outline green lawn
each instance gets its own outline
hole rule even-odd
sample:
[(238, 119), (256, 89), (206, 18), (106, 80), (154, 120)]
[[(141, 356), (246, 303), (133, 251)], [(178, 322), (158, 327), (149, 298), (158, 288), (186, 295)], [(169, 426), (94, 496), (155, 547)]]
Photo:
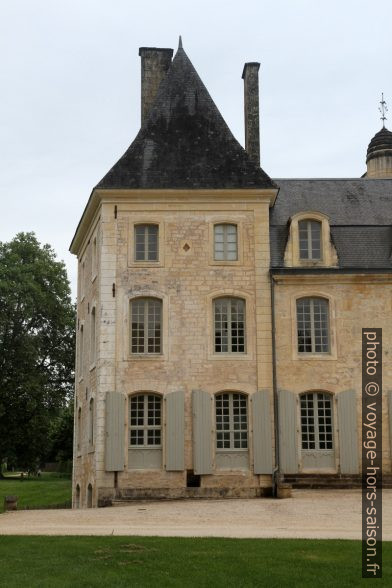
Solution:
[[(3, 536), (0, 540), (0, 558), (1, 564), (0, 587), (18, 588), (22, 586), (46, 588), (69, 587), (131, 588), (142, 587), (195, 587), (200, 588), (257, 587), (264, 586), (281, 588), (290, 587), (360, 586), (368, 581), (361, 579), (361, 545), (359, 541), (328, 540), (228, 539), (201, 538), (115, 537), (33, 537)], [(392, 541), (383, 545), (384, 578), (376, 585), (392, 586)]]
[(45, 507), (58, 504), (62, 504), (71, 500), (71, 479), (63, 477), (58, 474), (42, 474), (40, 478), (29, 478), (7, 477), (4, 479), (0, 479), (0, 514), (4, 510), (4, 498), (8, 495), (15, 495), (19, 497), (18, 504), (18, 508), (31, 507)]

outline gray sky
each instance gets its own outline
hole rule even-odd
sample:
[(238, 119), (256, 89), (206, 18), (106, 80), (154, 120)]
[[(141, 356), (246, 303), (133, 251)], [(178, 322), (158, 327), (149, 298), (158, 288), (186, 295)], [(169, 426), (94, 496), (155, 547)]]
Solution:
[(184, 48), (237, 139), (243, 144), (243, 84), (241, 77), (244, 61), (260, 61), (261, 103), (261, 157), (263, 169), (272, 177), (360, 177), (365, 170), (366, 149), (371, 138), (381, 127), (378, 104), (382, 90), (390, 106), (389, 128), (392, 129), (392, 83), (391, 48), (392, 2), (388, 0), (240, 0), (201, 0), (191, 3), (184, 0), (151, 0), (147, 2), (127, 0), (2, 0), (0, 7), (0, 192), (1, 210), (0, 241), (11, 240), (18, 231), (35, 231), (40, 242), (49, 242), (66, 265), (76, 294), (76, 260), (67, 250), (91, 190), (130, 145), (140, 126), (140, 46), (177, 47), (179, 33), (183, 38)]

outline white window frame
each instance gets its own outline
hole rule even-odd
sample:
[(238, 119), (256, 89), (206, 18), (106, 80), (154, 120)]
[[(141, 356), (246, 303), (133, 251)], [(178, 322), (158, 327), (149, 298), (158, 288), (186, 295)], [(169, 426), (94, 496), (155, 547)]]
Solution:
[[(301, 451), (318, 451), (322, 452), (334, 450), (334, 419), (333, 394), (320, 391), (313, 391), (300, 394), (300, 414), (301, 436)], [(323, 414), (320, 419), (319, 409), (319, 399), (323, 404)], [(309, 414), (310, 410), (309, 401), (312, 397), (312, 403), (313, 415)], [(329, 400), (329, 414), (327, 414), (326, 401)], [(330, 444), (330, 447), (320, 447), (321, 443)], [(325, 439), (320, 443), (320, 435), (324, 435)], [(321, 427), (325, 427), (324, 432), (320, 431)], [(308, 447), (313, 443), (315, 447)], [(329, 417), (330, 423), (326, 422)], [(304, 448), (304, 444), (309, 446)], [(311, 439), (312, 433), (314, 438)], [(313, 433), (311, 429), (313, 426)]]
[[(151, 392), (142, 392), (129, 396), (129, 406), (128, 410), (129, 426), (128, 444), (130, 449), (134, 450), (153, 449), (162, 450), (162, 437), (163, 429), (162, 425), (163, 419), (163, 404), (161, 395)], [(143, 423), (132, 424), (133, 416), (132, 410), (133, 412), (132, 401), (138, 401), (139, 399), (143, 399)], [(143, 444), (132, 444), (132, 431), (143, 431)], [(159, 444), (149, 443), (149, 432), (156, 432), (157, 430), (160, 433), (159, 438), (160, 442)], [(156, 408), (155, 403), (158, 399), (159, 403), (159, 425), (148, 423), (150, 417), (156, 420)], [(150, 398), (154, 398), (154, 408), (149, 407)], [(138, 413), (136, 408), (136, 413), (134, 418), (138, 419)]]
[[(238, 262), (238, 228), (237, 224), (228, 222), (226, 223), (214, 223), (214, 262)], [(229, 260), (229, 231), (232, 227), (236, 230), (234, 232), (235, 238), (235, 258)], [(218, 235), (217, 230), (222, 228), (223, 246), (223, 256), (221, 260), (217, 256), (217, 244), (218, 246), (217, 237)]]
[[(216, 440), (215, 444), (216, 452), (220, 453), (229, 452), (247, 452), (249, 449), (249, 404), (247, 395), (240, 392), (220, 392), (215, 395), (215, 422)], [(239, 406), (239, 414), (235, 415), (234, 401), (245, 401), (245, 412), (246, 420), (245, 427), (242, 426), (241, 418), (241, 406)], [(224, 428), (224, 415), (223, 411), (226, 407), (219, 407), (219, 400), (228, 400), (228, 428)], [(229, 447), (217, 447), (221, 441), (224, 446), (226, 441), (224, 438), (225, 433), (229, 438)], [(239, 435), (239, 446), (236, 447), (236, 434)], [(218, 423), (218, 416), (222, 416), (222, 422)], [(222, 439), (219, 439), (220, 434), (222, 434)], [(218, 410), (222, 411), (218, 415)], [(238, 421), (234, 418), (238, 416)]]
[[(297, 338), (297, 349), (298, 355), (315, 354), (330, 354), (331, 346), (330, 312), (328, 299), (321, 297), (309, 296), (298, 297), (296, 301), (296, 316)], [(299, 348), (299, 327), (298, 304), (304, 301), (309, 301), (310, 319), (310, 327), (311, 351), (301, 351)], [(326, 335), (328, 343), (327, 345), (327, 349), (320, 350), (316, 350), (316, 341), (315, 318), (315, 301), (323, 301), (326, 307), (327, 313)], [(321, 336), (325, 336), (324, 332)]]
[[(129, 333), (129, 350), (131, 355), (136, 356), (161, 356), (163, 353), (163, 303), (162, 299), (155, 297), (149, 296), (147, 297), (142, 297), (134, 298), (129, 301), (129, 315), (130, 319), (129, 322), (130, 326)], [(160, 321), (159, 323), (160, 327), (159, 347), (159, 351), (148, 351), (149, 329), (150, 312), (149, 307), (150, 302), (159, 303), (160, 313), (159, 317)], [(134, 304), (144, 302), (143, 331), (143, 351), (133, 351), (133, 341), (134, 337), (133, 332), (133, 320), (132, 320), (134, 308)], [(155, 342), (155, 336), (153, 338)]]
[[(315, 261), (317, 262), (323, 260), (322, 237), (322, 221), (315, 219), (306, 218), (298, 220), (298, 228), (299, 250), (299, 257), (301, 261)], [(301, 255), (301, 224), (305, 224), (306, 236), (307, 255), (305, 257)], [(313, 244), (312, 226), (316, 226), (318, 231), (318, 245), (319, 255), (314, 257)]]
[[(214, 352), (218, 355), (227, 354), (242, 355), (246, 354), (246, 300), (243, 298), (235, 296), (222, 296), (214, 298), (213, 303), (213, 346)], [(241, 302), (243, 306), (242, 315), (243, 313), (243, 350), (241, 351), (233, 350), (233, 332), (232, 309), (232, 302), (234, 301)], [(217, 337), (217, 304), (224, 302), (225, 300), (227, 303), (227, 351), (217, 350), (216, 335)]]
[[(159, 257), (160, 253), (159, 242), (160, 237), (159, 232), (159, 225), (156, 223), (138, 223), (134, 225), (134, 258), (133, 260), (136, 264), (141, 263), (154, 263), (159, 262)], [(156, 231), (156, 257), (149, 259), (149, 230), (153, 227)], [(137, 259), (137, 245), (138, 231), (143, 228), (144, 246), (143, 252), (144, 256), (140, 259)]]

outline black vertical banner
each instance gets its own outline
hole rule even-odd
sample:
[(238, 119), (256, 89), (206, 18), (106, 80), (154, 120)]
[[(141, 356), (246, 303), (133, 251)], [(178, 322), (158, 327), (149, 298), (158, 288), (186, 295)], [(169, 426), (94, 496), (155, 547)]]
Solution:
[(382, 573), (382, 328), (373, 329), (362, 329), (362, 578), (382, 578)]

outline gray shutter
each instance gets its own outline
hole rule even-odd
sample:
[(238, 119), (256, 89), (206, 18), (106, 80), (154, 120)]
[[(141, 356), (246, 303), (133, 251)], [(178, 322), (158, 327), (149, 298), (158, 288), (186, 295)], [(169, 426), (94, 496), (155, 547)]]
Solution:
[(252, 395), (253, 438), (254, 474), (272, 474), (272, 439), (271, 426), (270, 403), (270, 395), (268, 390), (261, 390)]
[(357, 403), (355, 390), (348, 390), (338, 394), (337, 398), (339, 433), (340, 463), (341, 474), (357, 474), (359, 470), (358, 454), (357, 418)]
[(177, 391), (166, 395), (166, 470), (171, 471), (184, 471), (184, 391)]
[(195, 474), (208, 474), (212, 473), (212, 454), (211, 439), (212, 421), (211, 417), (212, 407), (212, 398), (210, 394), (201, 390), (192, 390), (192, 397), (193, 436), (193, 461)]
[(278, 395), (279, 423), (279, 449), (280, 471), (285, 474), (297, 473), (298, 469), (297, 442), (297, 420), (296, 416), (297, 410), (297, 396), (289, 391), (283, 390), (279, 390)]
[(106, 428), (105, 451), (105, 467), (106, 471), (122, 471), (124, 468), (125, 453), (124, 449), (124, 429), (125, 407), (125, 399), (123, 395), (115, 392), (107, 392), (106, 397)]

